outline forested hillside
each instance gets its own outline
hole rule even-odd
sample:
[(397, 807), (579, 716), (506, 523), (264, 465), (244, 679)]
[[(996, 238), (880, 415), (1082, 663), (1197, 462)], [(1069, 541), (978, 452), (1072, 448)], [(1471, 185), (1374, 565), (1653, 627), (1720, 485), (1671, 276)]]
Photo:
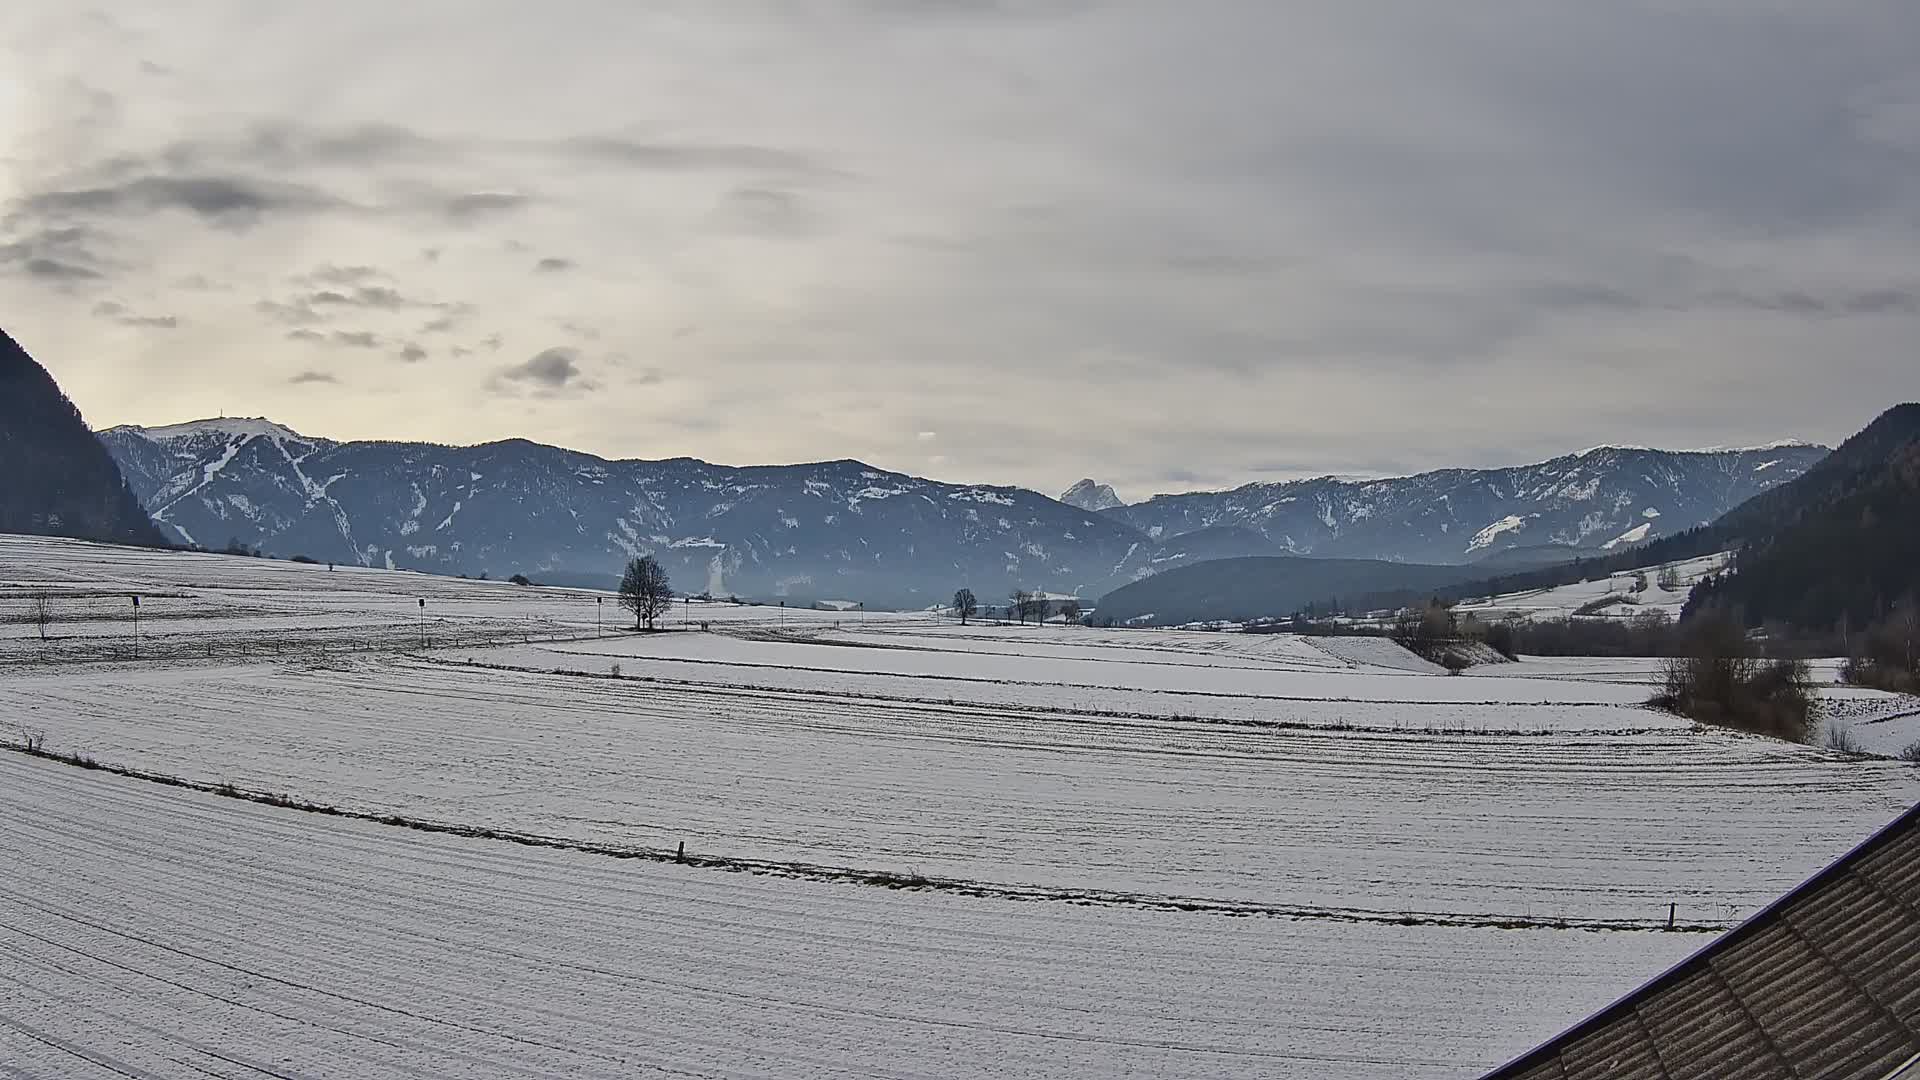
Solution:
[(9, 336), (0, 330), (0, 532), (63, 536), (133, 544), (160, 545), (163, 539), (125, 483), (117, 465), (48, 372)]

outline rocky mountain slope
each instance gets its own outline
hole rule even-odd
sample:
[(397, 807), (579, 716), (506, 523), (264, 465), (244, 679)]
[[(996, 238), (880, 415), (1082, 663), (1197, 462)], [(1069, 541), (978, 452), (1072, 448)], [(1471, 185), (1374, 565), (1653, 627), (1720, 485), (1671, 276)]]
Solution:
[(49, 373), (9, 336), (0, 331), (0, 532), (63, 536), (131, 544), (156, 545), (164, 541), (124, 481), (119, 469)]
[(1115, 585), (1194, 559), (1266, 549), (1253, 534), (1212, 536), (1157, 545), (1125, 525), (1018, 488), (943, 484), (846, 461), (785, 466), (727, 467), (692, 460), (616, 461), (519, 440), (466, 447), (390, 442), (337, 442), (304, 436), (262, 419), (219, 419), (156, 428), (120, 427), (103, 434), (157, 522), (184, 542), (217, 549), (231, 543), (323, 560), (503, 577), (519, 572), (547, 582), (609, 585), (630, 555), (653, 554), (665, 563), (677, 589), (718, 595), (861, 600), (877, 605), (922, 606), (945, 601), (962, 584), (991, 599), (1019, 586), (1096, 595)]
[(1796, 477), (1826, 456), (1827, 448), (1804, 444), (1784, 444), (1762, 448), (1684, 452), (1606, 446), (1532, 465), (1488, 470), (1449, 469), (1393, 479), (1351, 480), (1328, 477), (1282, 483), (1254, 483), (1229, 491), (1167, 495), (1103, 512), (1159, 540), (1202, 528), (1232, 526), (1259, 533), (1283, 553), (1428, 563), (1472, 562), (1512, 548), (1559, 545), (1576, 552), (1617, 549), (1702, 525), (1758, 493)]
[(1059, 496), (1059, 502), (1087, 511), (1101, 511), (1120, 508), (1125, 505), (1110, 485), (1096, 483), (1090, 477), (1077, 482)]
[[(875, 605), (922, 606), (943, 602), (964, 585), (988, 602), (1018, 586), (1092, 597), (1161, 571), (1212, 559), (1308, 552), (1333, 556), (1356, 548), (1390, 560), (1450, 562), (1546, 541), (1574, 513), (1592, 520), (1569, 533), (1591, 544), (1633, 542), (1674, 520), (1706, 516), (1709, 503), (1800, 472), (1819, 451), (1807, 447), (1708, 456), (1606, 451), (1523, 470), (1457, 471), (1355, 485), (1318, 481), (1170, 497), (1095, 512), (1018, 488), (947, 484), (846, 461), (734, 468), (692, 460), (616, 461), (520, 440), (466, 447), (394, 442), (338, 442), (305, 436), (262, 419), (218, 419), (157, 428), (120, 427), (101, 435), (156, 522), (178, 541), (218, 549), (232, 541), (287, 556), (498, 577), (519, 573), (554, 583), (610, 585), (628, 555), (654, 553), (683, 591), (795, 600), (854, 599)], [(1094, 504), (1118, 501), (1105, 486), (1087, 482), (1068, 492)]]

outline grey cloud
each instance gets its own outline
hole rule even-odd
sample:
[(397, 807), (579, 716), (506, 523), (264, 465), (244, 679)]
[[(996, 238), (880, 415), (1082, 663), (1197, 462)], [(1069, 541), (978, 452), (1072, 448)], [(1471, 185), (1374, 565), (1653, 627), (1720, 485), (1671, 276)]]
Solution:
[(348, 292), (333, 290), (323, 290), (313, 293), (304, 299), (307, 304), (314, 307), (341, 306), (394, 310), (415, 305), (393, 288), (385, 286), (360, 286)]
[(125, 305), (115, 301), (104, 300), (95, 304), (92, 314), (124, 326), (146, 328), (169, 329), (177, 328), (179, 321), (177, 317), (170, 315), (155, 316), (138, 314), (128, 309)]
[(539, 260), (535, 265), (535, 272), (545, 273), (562, 272), (573, 269), (576, 265), (573, 260), (559, 257), (546, 257)]
[(254, 310), (272, 320), (291, 325), (301, 326), (324, 322), (326, 317), (315, 311), (305, 298), (289, 302), (284, 302), (264, 299), (254, 303)]
[(329, 346), (362, 349), (374, 349), (380, 347), (381, 339), (375, 332), (362, 330), (352, 331), (344, 330), (320, 331), (304, 327), (289, 331), (286, 336), (290, 339)]
[(103, 274), (90, 268), (42, 256), (35, 256), (27, 259), (19, 265), (31, 277), (52, 281), (78, 281), (102, 278)]
[(1651, 306), (1646, 300), (1619, 288), (1596, 284), (1566, 284), (1548, 283), (1522, 289), (1522, 296), (1533, 303), (1549, 308), (1570, 309), (1596, 309), (1616, 311), (1633, 311)]
[(400, 349), (398, 356), (403, 362), (412, 363), (426, 359), (429, 354), (427, 349), (417, 343), (409, 342)]
[(582, 135), (548, 139), (505, 139), (430, 134), (392, 123), (334, 129), (284, 122), (260, 123), (235, 136), (179, 139), (156, 156), (177, 171), (237, 164), (291, 172), (317, 166), (452, 166), (498, 156), (559, 159), (657, 171), (756, 171), (822, 175), (833, 172), (814, 155), (789, 149), (751, 144), (654, 141), (615, 135)]
[(443, 207), (447, 216), (457, 221), (469, 221), (487, 216), (505, 213), (520, 209), (530, 201), (530, 197), (524, 194), (511, 192), (475, 192), (448, 198)]
[(747, 186), (731, 190), (721, 199), (711, 219), (719, 228), (764, 234), (793, 235), (810, 232), (822, 223), (822, 216), (795, 192), (764, 187)]
[(502, 382), (516, 384), (532, 388), (537, 393), (550, 395), (566, 390), (584, 390), (594, 388), (595, 384), (585, 379), (578, 362), (579, 351), (566, 347), (553, 347), (540, 352), (521, 363), (502, 369), (497, 374), (495, 386)]
[(106, 262), (93, 251), (99, 236), (92, 230), (76, 226), (30, 228), (21, 239), (0, 244), (0, 271), (11, 266), (33, 279), (49, 282), (74, 282), (104, 278)]
[(724, 170), (822, 174), (834, 173), (814, 155), (772, 147), (734, 144), (673, 144), (604, 136), (583, 136), (561, 140), (553, 146), (563, 153), (590, 161), (649, 170), (686, 171)]
[(320, 383), (331, 384), (337, 384), (341, 381), (334, 375), (324, 372), (313, 370), (304, 370), (292, 376), (287, 380), (290, 384), (299, 385)]
[(295, 280), (300, 283), (310, 285), (353, 286), (384, 276), (379, 270), (371, 266), (361, 265), (342, 266), (330, 264), (324, 264)]
[(174, 170), (193, 170), (240, 164), (285, 171), (328, 165), (365, 166), (396, 162), (443, 162), (457, 150), (457, 145), (393, 125), (371, 125), (335, 130), (320, 129), (288, 122), (259, 123), (235, 135), (187, 138), (172, 142), (155, 156)]
[(343, 201), (312, 188), (291, 184), (264, 183), (235, 177), (208, 176), (184, 177), (147, 176), (122, 183), (36, 193), (25, 198), (24, 205), (28, 211), (46, 214), (147, 212), (180, 209), (221, 225), (245, 228), (257, 222), (262, 215), (273, 212), (305, 213), (342, 207)]

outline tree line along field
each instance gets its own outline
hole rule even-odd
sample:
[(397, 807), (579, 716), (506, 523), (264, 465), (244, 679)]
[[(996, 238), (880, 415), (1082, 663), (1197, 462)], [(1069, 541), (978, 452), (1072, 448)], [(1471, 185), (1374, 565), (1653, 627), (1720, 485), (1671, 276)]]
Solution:
[[(1920, 797), (1920, 768), (1691, 726), (1642, 707), (1652, 670), (1635, 662), (1561, 659), (1450, 677), (1379, 640), (954, 624), (931, 616), (694, 605), (692, 632), (630, 635), (585, 592), (0, 537), (0, 605), (35, 593), (168, 595), (147, 660), (103, 653), (88, 642), (123, 632), (116, 609), (68, 619), (45, 644), (29, 620), (0, 623), (1, 735), (136, 776), (0, 753), (0, 861), (21, 869), (0, 888), (1, 1055), (42, 1071), (145, 1075), (242, 1062), (292, 1075), (401, 1076), (454, 1067), (466, 1075), (915, 1075), (1474, 1076), (1632, 988), (1796, 883)], [(1910, 726), (1903, 698), (1855, 690), (1843, 699), (1856, 726)], [(200, 637), (251, 642), (252, 650), (194, 655)], [(407, 636), (427, 598), (427, 649)]]

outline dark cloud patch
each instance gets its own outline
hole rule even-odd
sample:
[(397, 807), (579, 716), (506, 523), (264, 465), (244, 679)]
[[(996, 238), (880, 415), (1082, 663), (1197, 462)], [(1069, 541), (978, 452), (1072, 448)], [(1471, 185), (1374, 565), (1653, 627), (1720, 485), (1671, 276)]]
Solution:
[(291, 340), (301, 341), (333, 348), (378, 349), (382, 343), (380, 336), (373, 331), (359, 330), (340, 330), (322, 331), (304, 327), (288, 331), (286, 336)]
[(563, 140), (551, 145), (566, 155), (600, 163), (647, 170), (682, 171), (730, 170), (822, 174), (835, 172), (813, 155), (773, 147), (739, 144), (674, 144), (613, 137), (583, 136)]
[(564, 272), (575, 268), (576, 264), (573, 260), (559, 257), (546, 257), (539, 260), (535, 265), (534, 269), (536, 273), (553, 273)]
[(407, 363), (416, 363), (427, 358), (429, 354), (427, 349), (415, 342), (407, 342), (399, 351), (397, 355), (400, 360)]
[(102, 278), (103, 274), (91, 268), (43, 256), (35, 256), (27, 259), (19, 265), (29, 277), (51, 282), (72, 282)]
[(326, 321), (326, 316), (316, 312), (304, 297), (287, 302), (263, 299), (254, 303), (254, 310), (271, 320), (294, 326), (306, 326)]
[(767, 187), (747, 186), (731, 190), (719, 202), (712, 217), (713, 223), (722, 229), (768, 235), (795, 235), (814, 232), (824, 219), (796, 192)]
[(177, 317), (170, 315), (143, 315), (135, 313), (118, 301), (104, 300), (94, 304), (93, 315), (123, 326), (142, 328), (173, 329), (178, 327), (179, 321)]
[(1522, 290), (1523, 299), (1549, 309), (1594, 309), (1614, 311), (1634, 311), (1650, 306), (1644, 299), (1621, 289), (1606, 285), (1549, 283), (1530, 287)]
[(290, 384), (296, 385), (317, 384), (337, 384), (341, 381), (335, 376), (329, 373), (308, 369), (295, 374), (287, 380)]
[(146, 176), (120, 183), (42, 192), (25, 197), (22, 204), (27, 211), (40, 214), (67, 215), (145, 213), (170, 210), (184, 211), (212, 223), (244, 230), (269, 214), (282, 212), (303, 214), (345, 207), (346, 202), (314, 188), (295, 184), (271, 183), (230, 176)]
[(1812, 317), (1860, 316), (1920, 313), (1920, 290), (1892, 288), (1819, 292), (1805, 290), (1756, 291), (1718, 290), (1705, 295), (1704, 302), (1710, 306), (1739, 308)]
[(304, 302), (311, 307), (351, 307), (396, 310), (411, 306), (423, 306), (410, 301), (393, 288), (385, 286), (361, 286), (348, 291), (334, 290), (320, 290), (304, 298)]
[(324, 264), (294, 280), (298, 283), (317, 286), (355, 286), (384, 276), (379, 270), (371, 266), (361, 265), (344, 266), (329, 264)]
[(541, 351), (523, 362), (499, 370), (490, 384), (497, 390), (517, 388), (528, 390), (541, 397), (593, 389), (597, 385), (586, 379), (579, 365), (580, 351), (567, 347), (554, 347)]
[(201, 137), (177, 140), (160, 151), (156, 159), (179, 172), (241, 165), (278, 171), (295, 171), (318, 166), (363, 166), (407, 162), (419, 164), (444, 162), (459, 153), (458, 143), (433, 138), (397, 125), (369, 125), (334, 130), (320, 129), (289, 122), (259, 123), (235, 135)]
[(482, 191), (449, 197), (444, 202), (444, 214), (457, 222), (466, 223), (519, 210), (530, 202), (530, 197), (522, 193), (510, 192), (486, 192)]
[(427, 322), (421, 326), (420, 333), (449, 333), (456, 327), (456, 319), (450, 315), (438, 317)]
[(48, 283), (73, 283), (105, 278), (106, 261), (94, 252), (100, 237), (93, 230), (77, 225), (28, 229), (20, 239), (0, 244), (0, 272), (11, 268), (27, 277)]

